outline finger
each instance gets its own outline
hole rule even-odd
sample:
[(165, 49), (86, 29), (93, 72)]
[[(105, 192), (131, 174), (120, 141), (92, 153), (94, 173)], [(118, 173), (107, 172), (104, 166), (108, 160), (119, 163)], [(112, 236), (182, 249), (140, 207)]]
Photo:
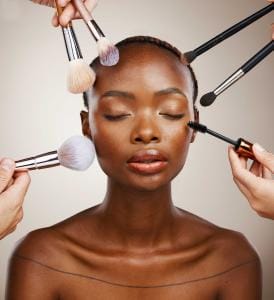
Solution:
[(248, 189), (251, 189), (256, 185), (257, 181), (256, 182), (257, 177), (253, 174), (247, 170), (243, 168), (242, 163), (239, 158), (236, 152), (230, 147), (229, 150), (229, 157), (232, 173), (235, 179), (236, 179), (243, 185)]
[(257, 160), (266, 167), (273, 173), (274, 173), (274, 156), (273, 154), (268, 152), (262, 148), (259, 144), (257, 144), (257, 143), (253, 145), (253, 151)]
[(11, 178), (6, 188), (7, 189), (14, 183), (14, 179), (12, 178)]
[(247, 161), (248, 159), (246, 157), (240, 156), (239, 159), (243, 168), (246, 169), (247, 169)]
[(56, 12), (52, 18), (52, 24), (54, 27), (58, 27), (59, 26), (59, 22), (58, 17)]
[(250, 202), (252, 198), (252, 196), (248, 189), (238, 180), (235, 178), (233, 178), (234, 181), (237, 186), (244, 196), (246, 197), (250, 204), (251, 204)]
[(14, 172), (15, 164), (11, 159), (6, 159), (5, 157), (0, 163), (0, 193), (4, 191), (8, 185), (8, 184), (11, 179)]
[(14, 184), (7, 190), (2, 194), (4, 198), (6, 196), (7, 199), (11, 199), (15, 201), (15, 202), (19, 201), (20, 202), (16, 203), (17, 206), (21, 206), (31, 181), (30, 178), (29, 174), (26, 172), (18, 172), (18, 173), (14, 181)]
[(59, 23), (63, 26), (67, 26), (70, 21), (75, 17), (76, 11), (73, 5), (70, 2), (65, 8), (59, 18)]
[(251, 166), (250, 168), (250, 172), (252, 172), (255, 176), (260, 177), (262, 176), (262, 166), (259, 162), (255, 161), (254, 161)]
[(265, 167), (263, 167), (262, 170), (262, 177), (265, 179), (270, 179), (271, 181), (272, 177), (272, 173), (269, 171), (271, 170), (269, 170)]

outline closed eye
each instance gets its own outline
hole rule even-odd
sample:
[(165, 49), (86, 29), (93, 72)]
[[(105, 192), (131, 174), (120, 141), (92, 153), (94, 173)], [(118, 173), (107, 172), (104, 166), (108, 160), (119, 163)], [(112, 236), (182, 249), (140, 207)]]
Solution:
[(125, 114), (113, 115), (109, 115), (105, 114), (104, 117), (106, 119), (112, 121), (116, 121), (121, 120), (131, 115), (129, 114)]
[(182, 113), (180, 114), (173, 114), (163, 113), (159, 113), (159, 115), (163, 116), (168, 119), (173, 120), (177, 120), (181, 119), (186, 115)]

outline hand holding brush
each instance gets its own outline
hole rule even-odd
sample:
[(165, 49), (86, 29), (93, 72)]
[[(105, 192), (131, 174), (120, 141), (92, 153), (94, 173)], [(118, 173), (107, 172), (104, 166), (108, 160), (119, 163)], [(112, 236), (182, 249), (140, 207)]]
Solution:
[[(57, 0), (57, 4), (61, 7), (63, 11), (62, 12), (59, 16), (55, 13), (52, 19), (52, 25), (56, 27), (60, 26), (59, 25), (63, 26), (67, 26), (72, 20), (76, 19), (80, 19), (82, 18), (78, 11), (74, 5), (71, 0)], [(82, 2), (90, 13), (95, 9), (96, 5), (97, 7), (98, 0), (86, 0)], [(55, 0), (30, 0), (33, 2), (38, 4), (47, 6), (55, 8)]]

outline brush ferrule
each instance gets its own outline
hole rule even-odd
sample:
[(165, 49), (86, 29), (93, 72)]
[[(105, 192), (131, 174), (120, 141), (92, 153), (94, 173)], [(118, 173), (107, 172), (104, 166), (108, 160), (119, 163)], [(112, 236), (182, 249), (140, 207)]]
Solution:
[(83, 58), (74, 30), (72, 26), (68, 26), (62, 29), (65, 43), (68, 57), (69, 61), (70, 61)]
[(15, 170), (18, 171), (22, 171), (42, 169), (47, 168), (54, 167), (60, 165), (60, 164), (57, 151), (51, 151), (53, 152), (49, 152), (39, 155), (20, 160), (15, 162), (16, 164)]
[(87, 25), (91, 33), (96, 41), (97, 42), (100, 38), (105, 37), (104, 33), (102, 31), (99, 26), (95, 21), (95, 19), (94, 21), (93, 19), (89, 21), (88, 20)]
[(221, 94), (223, 92), (233, 84), (237, 81), (245, 74), (243, 70), (241, 69), (239, 69), (233, 74), (225, 81), (212, 92), (217, 96)]

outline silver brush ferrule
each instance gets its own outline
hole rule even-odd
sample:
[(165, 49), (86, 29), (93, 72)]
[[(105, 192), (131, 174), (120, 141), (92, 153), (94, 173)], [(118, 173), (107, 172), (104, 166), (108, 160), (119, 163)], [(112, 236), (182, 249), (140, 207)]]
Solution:
[(28, 171), (34, 170), (48, 168), (53, 167), (61, 165), (60, 164), (57, 151), (54, 151), (46, 153), (43, 154), (28, 158), (20, 160), (15, 162), (16, 167), (15, 168), (16, 171), (25, 171), (30, 170)]
[(67, 52), (69, 61), (70, 61), (83, 58), (74, 30), (72, 26), (70, 25), (66, 27), (62, 27), (63, 34)]
[(243, 70), (241, 69), (240, 69), (237, 71), (225, 81), (218, 87), (213, 91), (216, 96), (220, 95), (223, 92), (238, 80), (245, 74)]
[(93, 20), (88, 21), (87, 24), (88, 27), (91, 33), (96, 41), (96, 42), (101, 38), (106, 36), (104, 34), (98, 25), (95, 21), (95, 20), (91, 19)]

